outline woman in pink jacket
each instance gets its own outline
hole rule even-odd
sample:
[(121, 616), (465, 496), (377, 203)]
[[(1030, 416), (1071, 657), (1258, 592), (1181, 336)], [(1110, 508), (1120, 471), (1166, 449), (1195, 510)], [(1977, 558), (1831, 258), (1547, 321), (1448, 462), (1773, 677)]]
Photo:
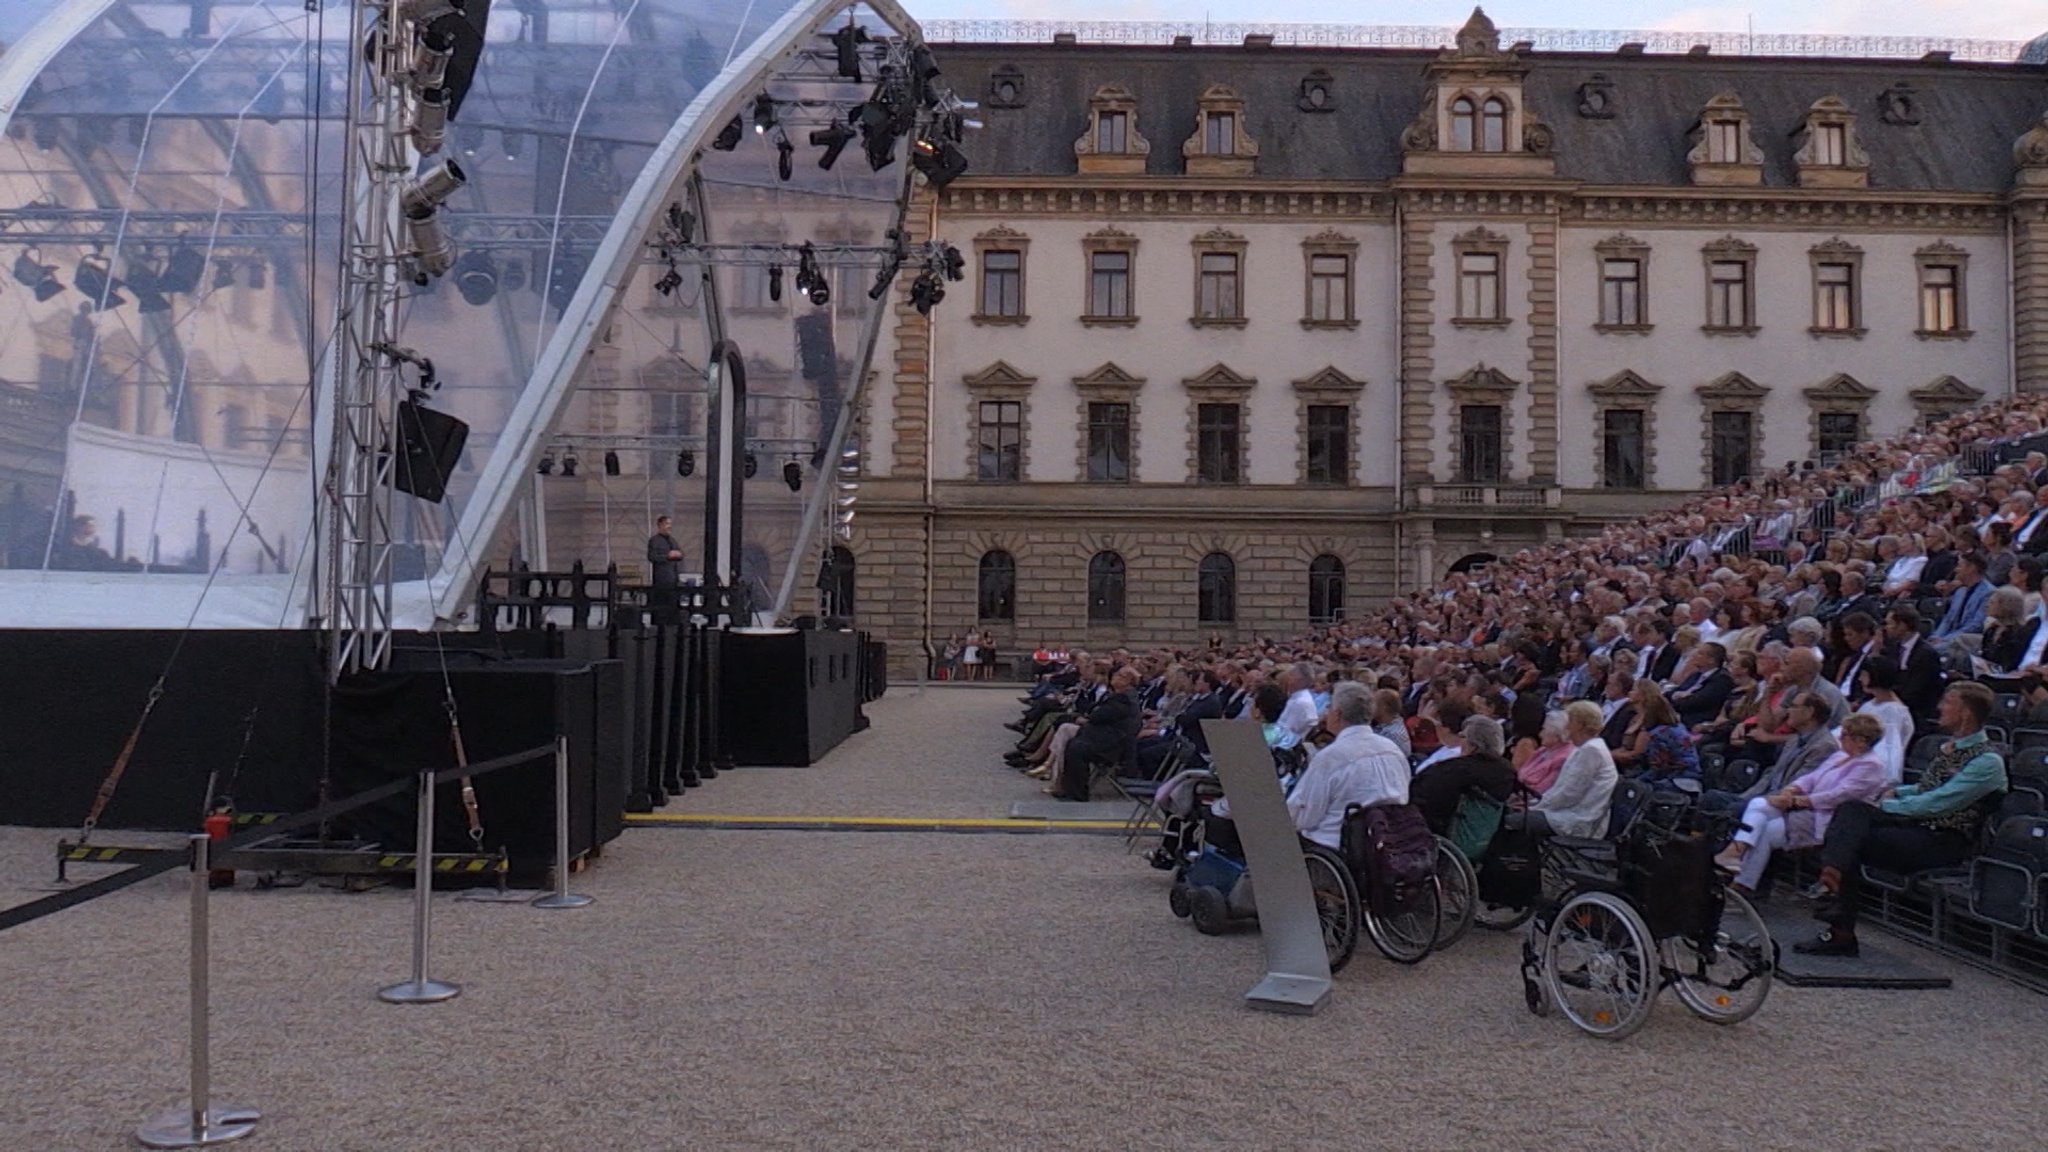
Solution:
[(1776, 794), (1751, 800), (1733, 842), (1715, 860), (1716, 866), (1735, 874), (1734, 885), (1745, 894), (1753, 894), (1775, 849), (1804, 848), (1820, 845), (1835, 808), (1850, 801), (1871, 801), (1885, 788), (1887, 779), (1884, 761), (1874, 751), (1883, 738), (1883, 726), (1873, 715), (1857, 714), (1845, 719), (1839, 739), (1841, 750), (1811, 772), (1788, 783)]

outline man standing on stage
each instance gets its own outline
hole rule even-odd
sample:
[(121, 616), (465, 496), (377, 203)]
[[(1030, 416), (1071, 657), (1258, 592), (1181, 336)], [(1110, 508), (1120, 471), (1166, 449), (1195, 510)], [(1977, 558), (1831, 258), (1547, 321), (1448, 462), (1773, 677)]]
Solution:
[(683, 554), (671, 532), (672, 522), (670, 515), (662, 515), (655, 521), (655, 533), (648, 539), (647, 556), (651, 566), (651, 586), (650, 605), (653, 609), (655, 624), (673, 624), (678, 622), (678, 598), (679, 574)]

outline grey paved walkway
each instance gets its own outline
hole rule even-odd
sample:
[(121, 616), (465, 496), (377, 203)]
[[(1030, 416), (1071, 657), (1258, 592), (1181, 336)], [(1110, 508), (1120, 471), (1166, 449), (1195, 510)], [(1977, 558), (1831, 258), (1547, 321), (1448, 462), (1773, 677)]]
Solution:
[[(216, 1090), (269, 1113), (252, 1148), (317, 1152), (876, 1148), (1936, 1149), (2038, 1149), (2048, 1087), (2038, 1072), (2048, 1001), (1965, 969), (1947, 993), (1777, 990), (1757, 1020), (1725, 1031), (1692, 1021), (1667, 996), (1647, 1029), (1626, 1045), (1602, 1045), (1522, 1009), (1513, 938), (1479, 935), (1412, 970), (1363, 955), (1340, 978), (1332, 1007), (1312, 1020), (1250, 1013), (1238, 998), (1260, 972), (1257, 937), (1205, 939), (1166, 912), (1163, 880), (1102, 837), (712, 831), (632, 829), (580, 883), (599, 904), (563, 913), (439, 901), (435, 973), (467, 988), (449, 1005), (408, 1009), (377, 1004), (373, 989), (405, 974), (407, 895), (237, 891), (216, 901)], [(183, 882), (165, 879), (0, 937), (0, 1151), (121, 1149), (133, 1124), (182, 1093)], [(1005, 696), (934, 689), (922, 698), (894, 693), (875, 710), (876, 728), (814, 770), (744, 772), (691, 795), (688, 807), (917, 812), (918, 800), (966, 815), (995, 813), (1026, 786), (998, 765)], [(47, 876), (48, 833), (0, 830), (0, 902), (14, 903)]]

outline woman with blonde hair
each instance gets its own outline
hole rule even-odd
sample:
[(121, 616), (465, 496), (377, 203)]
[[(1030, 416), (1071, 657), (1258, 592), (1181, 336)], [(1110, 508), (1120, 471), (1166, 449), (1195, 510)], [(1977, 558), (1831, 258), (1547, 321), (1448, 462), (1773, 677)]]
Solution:
[(1834, 811), (1849, 801), (1873, 801), (1886, 787), (1886, 770), (1875, 750), (1885, 732), (1877, 717), (1861, 713), (1849, 717), (1841, 727), (1841, 749), (1819, 767), (1771, 795), (1751, 799), (1732, 843), (1714, 861), (1719, 868), (1735, 873), (1734, 886), (1753, 895), (1774, 850), (1812, 847), (1821, 844)]

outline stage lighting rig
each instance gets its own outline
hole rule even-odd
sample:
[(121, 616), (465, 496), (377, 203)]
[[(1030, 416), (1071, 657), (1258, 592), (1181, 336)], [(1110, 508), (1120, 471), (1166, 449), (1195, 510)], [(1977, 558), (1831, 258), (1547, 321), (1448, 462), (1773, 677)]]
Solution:
[(442, 88), (456, 47), (453, 31), (444, 24), (430, 23), (422, 28), (416, 40), (410, 71), (411, 84), (420, 92)]
[(467, 183), (466, 175), (457, 161), (451, 158), (424, 174), (405, 189), (401, 196), (401, 205), (406, 221), (415, 264), (414, 283), (422, 286), (428, 278), (445, 275), (454, 264), (455, 255), (452, 244), (438, 219), (439, 209), (448, 197)]
[(779, 132), (774, 143), (777, 151), (777, 172), (780, 180), (786, 182), (792, 178), (794, 145), (785, 132)]
[(928, 316), (934, 307), (944, 300), (945, 294), (942, 282), (927, 268), (920, 273), (913, 282), (910, 292), (911, 302), (920, 315)]
[(411, 138), (422, 155), (436, 154), (443, 146), (448, 120), (447, 93), (439, 88), (426, 88), (418, 93), (413, 112)]
[(782, 286), (783, 278), (783, 271), (780, 265), (771, 264), (767, 270), (767, 288), (770, 301), (778, 303), (782, 300), (783, 292)]
[(782, 473), (784, 482), (791, 492), (798, 492), (802, 489), (803, 479), (802, 466), (797, 460), (791, 460), (785, 464)]
[(29, 248), (18, 255), (13, 265), (13, 276), (18, 284), (33, 289), (38, 302), (45, 302), (64, 291), (64, 285), (56, 278), (57, 266), (53, 264), (42, 264), (38, 249)]
[(866, 30), (857, 24), (850, 22), (830, 35), (835, 50), (837, 70), (840, 77), (857, 82), (863, 78), (859, 49), (859, 45), (869, 42), (870, 38)]
[(830, 301), (830, 290), (828, 280), (818, 266), (813, 245), (807, 241), (800, 249), (795, 284), (798, 291), (807, 295), (814, 306), (823, 307)]
[(471, 251), (463, 254), (455, 263), (454, 276), (457, 288), (467, 303), (473, 306), (482, 306), (491, 302), (499, 287), (496, 263), (487, 251)]
[(563, 458), (561, 471), (564, 478), (575, 478), (580, 463), (572, 446), (566, 452)]
[(550, 476), (555, 472), (556, 462), (551, 449), (542, 455), (537, 465), (537, 473), (542, 476)]
[(736, 115), (721, 130), (711, 145), (715, 150), (731, 152), (736, 148), (744, 131), (743, 119)]
[(654, 286), (658, 293), (664, 297), (670, 296), (683, 284), (683, 279), (677, 269), (671, 264), (665, 274), (655, 282)]
[(752, 109), (752, 122), (756, 135), (763, 135), (776, 126), (778, 121), (776, 101), (764, 91), (755, 98)]
[(969, 164), (967, 157), (957, 144), (945, 140), (928, 138), (916, 141), (911, 152), (912, 164), (934, 189), (943, 188), (967, 171)]
[(606, 450), (603, 459), (604, 474), (608, 477), (616, 477), (622, 474), (621, 463), (619, 455), (615, 450)]
[(695, 456), (691, 450), (685, 449), (678, 452), (676, 460), (676, 471), (678, 476), (682, 478), (688, 478), (692, 476), (695, 470)]
[(116, 290), (120, 285), (112, 275), (110, 261), (102, 254), (96, 251), (82, 258), (74, 274), (74, 283), (96, 310), (108, 310), (125, 305), (129, 301)]
[(809, 136), (810, 145), (826, 149), (819, 158), (818, 165), (820, 169), (830, 171), (848, 143), (857, 138), (857, 132), (843, 119), (836, 119), (825, 128), (813, 131)]

